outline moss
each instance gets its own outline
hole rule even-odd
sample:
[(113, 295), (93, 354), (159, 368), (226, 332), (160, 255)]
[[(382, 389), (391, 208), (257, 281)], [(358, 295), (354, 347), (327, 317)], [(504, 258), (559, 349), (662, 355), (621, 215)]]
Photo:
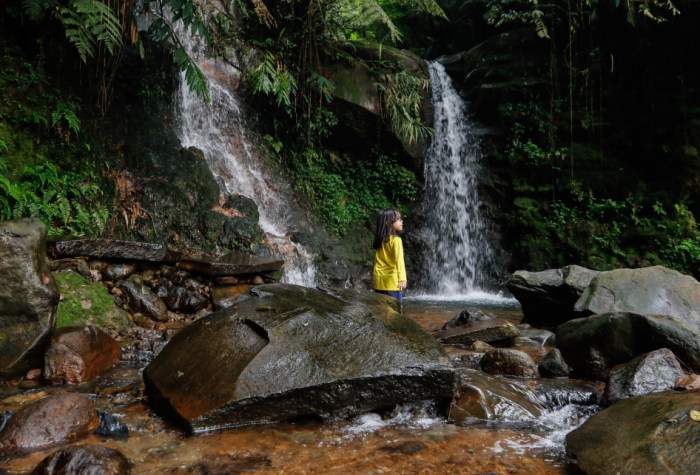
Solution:
[(56, 324), (56, 328), (88, 323), (103, 327), (117, 327), (127, 324), (126, 312), (116, 307), (113, 298), (102, 285), (87, 280), (77, 273), (72, 271), (55, 273), (55, 278), (61, 294), (62, 298), (58, 306)]

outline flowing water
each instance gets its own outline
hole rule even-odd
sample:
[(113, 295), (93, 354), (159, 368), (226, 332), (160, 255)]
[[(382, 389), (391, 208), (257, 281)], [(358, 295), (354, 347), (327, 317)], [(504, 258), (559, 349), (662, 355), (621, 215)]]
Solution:
[(236, 91), (241, 72), (226, 62), (209, 58), (204, 54), (202, 45), (188, 34), (182, 34), (181, 40), (206, 76), (211, 102), (207, 103), (190, 90), (182, 74), (177, 113), (180, 118), (180, 138), (184, 147), (195, 147), (202, 151), (210, 168), (227, 194), (239, 194), (251, 199), (257, 204), (260, 216), (259, 223), (275, 253), (285, 259), (284, 282), (306, 286), (315, 286), (315, 269), (312, 256), (303, 246), (288, 239), (289, 233), (298, 230), (304, 225), (301, 213), (296, 209), (289, 186), (269, 168), (246, 132), (246, 126)]
[[(94, 435), (71, 444), (95, 443), (118, 449), (132, 462), (134, 474), (219, 474), (242, 473), (297, 474), (448, 474), (565, 474), (570, 472), (564, 452), (564, 435), (581, 423), (592, 410), (565, 401), (553, 405), (532, 389), (531, 382), (504, 379), (497, 384), (507, 388), (513, 398), (500, 402), (492, 419), (465, 424), (451, 423), (443, 409), (430, 402), (413, 403), (382, 412), (364, 414), (351, 419), (323, 423), (316, 420), (301, 420), (229, 430), (197, 436), (187, 436), (150, 411), (144, 395), (140, 367), (124, 365), (94, 383), (65, 388), (46, 386), (23, 390), (11, 389), (0, 395), (0, 412), (14, 410), (51, 392), (69, 390), (83, 393), (94, 399), (99, 409), (115, 416), (130, 431), (127, 439)], [(479, 308), (495, 316), (517, 322), (522, 316), (517, 305), (505, 303), (409, 300), (405, 304), (405, 316), (413, 319), (426, 331), (436, 330), (464, 308)], [(0, 473), (27, 474), (55, 448), (30, 454), (0, 459)]]
[(449, 77), (439, 62), (428, 63), (432, 88), (432, 101), (434, 112), (434, 134), (426, 157), (424, 174), (425, 178), (424, 200), (418, 209), (421, 225), (416, 231), (422, 241), (421, 270), (419, 286), (423, 293), (450, 298), (471, 298), (473, 293), (489, 288), (496, 270), (491, 228), (484, 216), (479, 191), (483, 157), (480, 132), (471, 119), (466, 105), (452, 85)]

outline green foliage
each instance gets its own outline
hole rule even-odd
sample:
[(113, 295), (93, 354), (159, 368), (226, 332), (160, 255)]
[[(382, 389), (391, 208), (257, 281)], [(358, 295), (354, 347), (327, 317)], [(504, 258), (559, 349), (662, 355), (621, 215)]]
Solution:
[(313, 207), (325, 226), (337, 235), (342, 236), (359, 223), (364, 223), (380, 208), (395, 207), (405, 212), (414, 204), (417, 197), (418, 189), (415, 174), (390, 158), (382, 155), (376, 156), (374, 161), (345, 161), (336, 156), (330, 161), (324, 160), (318, 153), (308, 149), (298, 164), (295, 174), (295, 187), (309, 198)]
[(106, 207), (96, 205), (103, 193), (94, 172), (87, 167), (80, 172), (63, 173), (52, 162), (45, 162), (39, 165), (26, 167), (20, 180), (11, 180), (6, 175), (5, 166), (0, 166), (0, 219), (7, 220), (29, 217), (37, 218), (47, 225), (49, 235), (92, 236), (100, 236), (105, 229), (109, 213)]
[(60, 125), (63, 120), (76, 135), (80, 132), (80, 121), (76, 114), (80, 107), (75, 102), (67, 100), (59, 100), (56, 105), (56, 107), (52, 114), (52, 126), (56, 127)]
[(88, 58), (94, 58), (97, 45), (103, 45), (112, 54), (122, 45), (122, 34), (121, 23), (112, 10), (110, 6), (99, 0), (72, 0), (68, 5), (62, 6), (58, 9), (58, 15), (65, 28), (66, 37), (76, 48), (83, 62), (87, 62)]
[(274, 97), (278, 106), (283, 107), (291, 116), (292, 110), (292, 102), (297, 89), (296, 80), (285, 67), (271, 52), (267, 51), (260, 62), (250, 73), (250, 79), (255, 93), (260, 93)]
[(173, 45), (173, 59), (180, 71), (184, 72), (188, 87), (209, 103), (210, 99), (204, 74), (187, 52), (181, 42), (173, 27), (176, 22), (180, 21), (193, 37), (198, 35), (211, 44), (211, 35), (200, 14), (196, 3), (192, 0), (147, 0), (143, 2), (157, 18), (149, 26), (149, 35), (157, 42)]
[(426, 139), (432, 132), (430, 128), (424, 125), (421, 116), (421, 110), (422, 100), (424, 96), (422, 92), (429, 88), (429, 80), (407, 72), (402, 71), (397, 73), (384, 75), (384, 83), (379, 85), (382, 95), (384, 110), (390, 121), (392, 130), (405, 143), (411, 145), (420, 140)]

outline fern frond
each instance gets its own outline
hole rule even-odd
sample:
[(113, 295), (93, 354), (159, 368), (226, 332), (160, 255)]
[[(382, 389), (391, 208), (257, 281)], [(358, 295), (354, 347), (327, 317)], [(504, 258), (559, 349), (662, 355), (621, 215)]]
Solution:
[(416, 10), (434, 16), (446, 19), (448, 18), (444, 11), (440, 6), (435, 0), (401, 0), (400, 3)]
[(66, 30), (66, 35), (69, 40), (77, 49), (83, 62), (87, 62), (87, 58), (93, 58), (97, 44), (102, 44), (112, 54), (122, 43), (122, 33), (121, 24), (109, 5), (99, 0), (72, 0), (69, 6), (60, 7), (59, 16)]
[(51, 5), (51, 0), (22, 0), (22, 6), (24, 11), (27, 15), (32, 21), (36, 21), (41, 20), (44, 15)]
[[(378, 23), (383, 25), (388, 29), (391, 39), (395, 43), (400, 42), (402, 37), (401, 33), (386, 12), (376, 0), (362, 0), (354, 5), (351, 12), (350, 23), (350, 28), (363, 28)], [(337, 1), (333, 7), (337, 10), (339, 8), (348, 8), (346, 2)], [(329, 8), (329, 14), (333, 15), (336, 14), (334, 8)]]
[(269, 28), (273, 28), (277, 26), (276, 21), (265, 4), (262, 0), (252, 0), (255, 12), (260, 22)]

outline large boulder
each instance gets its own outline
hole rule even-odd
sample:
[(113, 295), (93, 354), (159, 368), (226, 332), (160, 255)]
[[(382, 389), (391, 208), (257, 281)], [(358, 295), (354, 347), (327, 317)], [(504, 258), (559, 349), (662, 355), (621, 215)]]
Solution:
[(196, 433), (251, 424), (279, 421), (297, 416), (316, 415), (323, 418), (344, 417), (385, 406), (417, 400), (450, 398), (454, 388), (454, 369), (440, 345), (411, 320), (400, 315), (392, 306), (396, 300), (368, 291), (346, 290), (333, 293), (287, 284), (254, 286), (250, 295), (233, 306), (198, 320), (177, 334), (143, 372), (146, 390), (152, 405), (160, 412), (172, 415), (189, 430)]
[(558, 269), (552, 269), (539, 272), (517, 271), (511, 276), (507, 284), (509, 290), (521, 305), (525, 321), (531, 323), (547, 326), (555, 326), (575, 317), (573, 310), (575, 304), (589, 284), (598, 272), (580, 266), (573, 265)]
[(0, 223), (0, 282), (0, 377), (13, 377), (43, 365), (43, 353), (55, 323), (57, 305), (59, 300), (59, 293), (49, 268), (46, 252), (46, 228), (41, 222), (27, 219)]
[(698, 419), (700, 404), (700, 391), (687, 391), (679, 393), (664, 393), (626, 399), (590, 417), (582, 426), (568, 434), (566, 440), (567, 452), (577, 459), (579, 469), (589, 475), (619, 474), (624, 475), (649, 474), (696, 474), (700, 465), (700, 452), (697, 447), (700, 442), (700, 423)]
[(692, 327), (686, 323), (686, 319), (673, 317), (666, 315), (647, 315), (625, 312), (613, 312), (571, 320), (557, 327), (556, 332), (557, 345), (565, 359), (575, 372), (596, 380), (605, 381), (612, 367), (625, 362), (639, 355), (662, 348), (668, 348), (686, 365), (696, 370), (700, 369), (700, 333), (696, 325)]
[(619, 269), (600, 273), (594, 278), (575, 304), (574, 309), (580, 316), (613, 312), (630, 312), (642, 314), (668, 315), (685, 324), (696, 332), (700, 330), (700, 283), (692, 277), (661, 266), (655, 266), (638, 269)]

